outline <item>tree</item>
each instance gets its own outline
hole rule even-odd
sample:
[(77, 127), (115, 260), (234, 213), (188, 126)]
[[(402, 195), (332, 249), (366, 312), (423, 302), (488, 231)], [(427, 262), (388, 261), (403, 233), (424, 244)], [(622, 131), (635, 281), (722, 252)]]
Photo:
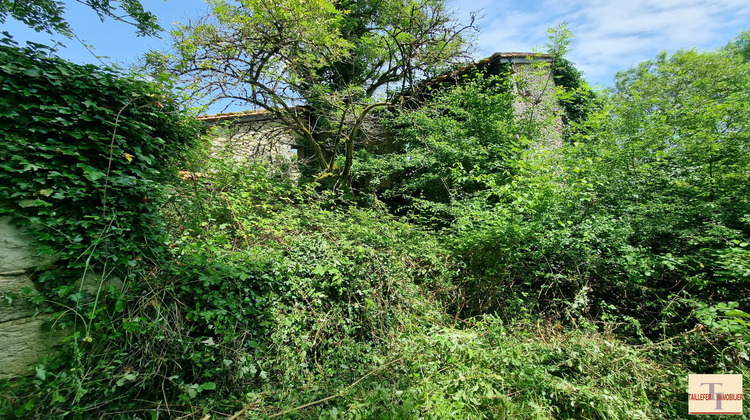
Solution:
[(714, 51), (701, 52), (692, 50), (665, 53), (616, 75), (616, 86), (607, 97), (605, 111), (592, 116), (593, 131), (580, 138), (582, 155), (576, 157), (577, 162), (591, 162), (581, 166), (579, 179), (592, 185), (591, 215), (598, 208), (629, 225), (628, 244), (631, 250), (638, 250), (618, 274), (609, 274), (610, 283), (621, 289), (621, 294), (608, 293), (616, 298), (626, 295), (640, 304), (620, 309), (625, 314), (641, 317), (644, 330), (683, 328), (690, 320), (690, 310), (704, 306), (697, 314), (704, 324), (715, 327), (705, 311), (706, 304), (720, 312), (733, 305), (747, 308), (750, 301), (750, 249), (750, 155), (747, 150), (750, 145), (750, 64), (742, 52), (741, 37), (727, 47)]
[[(73, 32), (68, 23), (63, 16), (65, 11), (64, 2), (57, 0), (0, 0), (0, 23), (4, 23), (8, 16), (20, 21), (39, 32), (44, 31), (49, 33), (57, 32), (70, 37)], [(143, 36), (154, 35), (163, 29), (158, 24), (158, 19), (154, 14), (144, 10), (139, 0), (123, 0), (119, 1), (103, 0), (76, 0), (77, 2), (90, 7), (97, 13), (102, 20), (110, 18), (133, 25), (137, 28), (137, 34)]]
[(444, 0), (283, 0), (273, 3), (261, 0), (211, 0), (209, 16), (181, 27), (174, 34), (175, 61), (153, 61), (164, 56), (151, 55), (152, 62), (178, 73), (196, 86), (195, 90), (216, 101), (223, 99), (265, 110), (309, 144), (323, 176), (335, 176), (338, 184), (349, 187), (355, 142), (363, 135), (363, 128), (375, 108), (397, 105), (401, 94), (435, 69), (454, 63), (467, 52), (467, 35), (474, 30), (474, 18), (467, 24), (458, 23), (446, 9)]
[(547, 29), (548, 41), (545, 45), (548, 54), (553, 57), (552, 70), (557, 88), (557, 99), (564, 112), (563, 118), (564, 126), (564, 138), (569, 141), (575, 134), (581, 134), (585, 129), (582, 125), (590, 113), (594, 111), (597, 106), (593, 91), (583, 78), (583, 72), (577, 69), (574, 64), (565, 57), (570, 51), (570, 44), (574, 36), (565, 22), (556, 27)]
[(734, 54), (743, 58), (746, 62), (750, 60), (750, 30), (746, 30), (741, 33), (727, 45), (726, 49), (730, 52)]

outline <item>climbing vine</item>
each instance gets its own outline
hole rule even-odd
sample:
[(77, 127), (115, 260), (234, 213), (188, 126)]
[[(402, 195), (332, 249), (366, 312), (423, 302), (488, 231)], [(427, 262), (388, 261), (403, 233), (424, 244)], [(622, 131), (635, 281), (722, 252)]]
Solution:
[(36, 245), (40, 254), (57, 256), (65, 262), (63, 271), (42, 271), (38, 281), (58, 296), (78, 302), (81, 296), (74, 283), (64, 279), (79, 275), (85, 267), (107, 263), (109, 270), (122, 271), (140, 264), (148, 257), (148, 251), (159, 248), (160, 223), (158, 208), (164, 194), (159, 182), (172, 175), (171, 167), (197, 136), (197, 124), (186, 118), (179, 105), (158, 84), (124, 76), (112, 70), (74, 64), (51, 56), (49, 50), (38, 44), (23, 48), (4, 38), (0, 44), (0, 188), (0, 216), (9, 216), (13, 224), (24, 227), (37, 240)]

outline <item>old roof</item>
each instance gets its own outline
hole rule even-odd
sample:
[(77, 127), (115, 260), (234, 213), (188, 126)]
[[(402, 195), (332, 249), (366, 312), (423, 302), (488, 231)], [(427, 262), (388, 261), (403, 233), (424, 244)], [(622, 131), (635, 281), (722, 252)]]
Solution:
[(541, 61), (549, 62), (553, 60), (552, 56), (547, 54), (524, 52), (497, 52), (489, 57), (459, 68), (455, 70), (425, 81), (419, 84), (422, 87), (435, 84), (439, 84), (447, 81), (459, 79), (468, 73), (473, 71), (488, 67), (495, 63), (513, 63), (526, 64)]
[[(419, 85), (420, 88), (435, 84), (439, 84), (459, 79), (468, 73), (477, 69), (481, 69), (489, 66), (495, 63), (513, 63), (526, 64), (539, 61), (553, 61), (553, 56), (546, 54), (523, 52), (496, 52), (489, 57), (475, 62), (459, 68), (455, 70), (422, 82)], [(199, 116), (197, 119), (210, 126), (224, 121), (243, 122), (255, 121), (272, 118), (271, 113), (264, 109), (256, 109), (258, 110), (223, 113)], [(304, 110), (304, 107), (293, 107), (292, 109), (300, 111)]]
[(257, 109), (259, 110), (246, 111), (223, 113), (204, 115), (199, 116), (196, 118), (200, 121), (213, 122), (217, 122), (225, 120), (229, 120), (241, 118), (255, 117), (260, 116), (264, 116), (269, 114), (267, 110), (263, 109)]
[[(256, 109), (256, 110), (222, 113), (198, 116), (197, 119), (210, 126), (226, 121), (239, 122), (245, 122), (263, 120), (272, 118), (271, 113), (265, 109)], [(293, 111), (303, 112), (306, 108), (301, 106), (296, 106), (289, 109)]]

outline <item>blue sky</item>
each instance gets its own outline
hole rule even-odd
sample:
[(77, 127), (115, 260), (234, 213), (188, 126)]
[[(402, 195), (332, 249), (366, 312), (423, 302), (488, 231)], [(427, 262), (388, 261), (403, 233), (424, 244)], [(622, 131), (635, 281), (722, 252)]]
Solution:
[[(449, 0), (448, 5), (460, 16), (468, 16), (470, 10), (480, 10), (482, 30), (477, 40), (477, 58), (485, 57), (497, 51), (525, 52), (544, 48), (548, 28), (567, 22), (570, 30), (575, 34), (569, 57), (585, 74), (585, 78), (594, 86), (610, 86), (616, 72), (656, 56), (659, 51), (666, 50), (670, 52), (687, 48), (711, 49), (722, 46), (744, 29), (750, 29), (750, 0), (533, 0), (521, 1), (499, 0)], [(96, 55), (110, 57), (103, 62), (126, 65), (150, 49), (165, 49), (168, 39), (136, 38), (133, 27), (112, 20), (101, 22), (94, 12), (72, 0), (67, 0), (68, 8), (66, 16), (79, 38), (93, 47)], [(57, 54), (74, 62), (102, 64), (99, 60), (78, 41), (37, 33), (10, 19), (0, 26), (0, 31), (9, 31), (19, 42), (29, 40), (50, 45), (55, 39), (66, 45)], [(167, 28), (174, 22), (200, 16), (206, 7), (202, 0), (142, 0), (144, 7), (159, 16), (163, 27)]]
[[(520, 1), (498, 0), (471, 0), (470, 7), (484, 9), (483, 30), (478, 42), (479, 52), (486, 53), (493, 50), (514, 51), (526, 51), (533, 47), (542, 47), (546, 40), (546, 29), (566, 22), (575, 36), (569, 57), (585, 74), (585, 78), (593, 85), (608, 86), (612, 84), (615, 72), (628, 68), (644, 60), (653, 58), (661, 51), (673, 52), (680, 49), (698, 48), (703, 50), (721, 47), (745, 29), (750, 29), (750, 0), (534, 0)], [(463, 9), (467, 2), (453, 1), (453, 4)]]

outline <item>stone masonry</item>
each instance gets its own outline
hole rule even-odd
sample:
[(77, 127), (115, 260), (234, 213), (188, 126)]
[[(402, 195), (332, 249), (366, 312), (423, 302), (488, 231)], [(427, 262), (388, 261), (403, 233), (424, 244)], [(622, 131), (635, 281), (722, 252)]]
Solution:
[(29, 366), (58, 342), (62, 336), (61, 332), (44, 332), (42, 326), (49, 318), (37, 313), (37, 307), (25, 298), (24, 290), (34, 290), (34, 285), (29, 275), (38, 267), (51, 264), (53, 260), (49, 258), (38, 257), (35, 250), (31, 244), (32, 240), (20, 229), (10, 224), (10, 218), (4, 216), (0, 221), (0, 379), (32, 373), (33, 369)]

